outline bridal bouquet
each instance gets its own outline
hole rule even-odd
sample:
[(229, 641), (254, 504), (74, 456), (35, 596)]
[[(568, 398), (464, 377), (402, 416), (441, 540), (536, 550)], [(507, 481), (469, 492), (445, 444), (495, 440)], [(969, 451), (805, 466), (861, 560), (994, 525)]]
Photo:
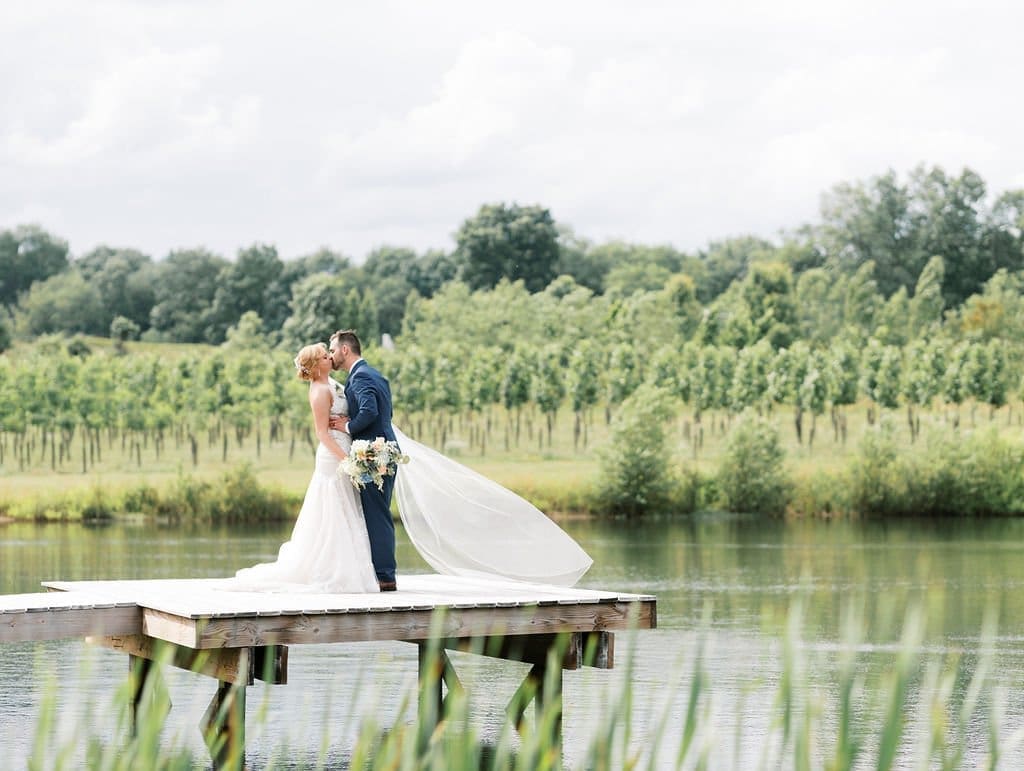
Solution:
[(347, 458), (339, 464), (338, 476), (349, 480), (356, 488), (363, 489), (368, 482), (373, 482), (379, 490), (383, 489), (385, 476), (393, 476), (397, 471), (397, 465), (409, 462), (408, 456), (402, 454), (396, 441), (386, 441), (384, 437), (378, 437), (373, 440), (354, 440)]

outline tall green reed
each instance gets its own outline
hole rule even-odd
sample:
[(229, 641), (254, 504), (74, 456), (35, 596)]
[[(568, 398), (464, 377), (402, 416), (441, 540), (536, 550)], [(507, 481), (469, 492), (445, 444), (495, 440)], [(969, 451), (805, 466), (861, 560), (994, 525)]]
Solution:
[[(997, 627), (994, 614), (988, 613), (975, 650), (963, 654), (932, 650), (926, 645), (929, 611), (923, 602), (913, 603), (896, 621), (900, 639), (892, 647), (869, 643), (863, 602), (853, 595), (843, 608), (840, 638), (823, 653), (803, 641), (804, 618), (797, 594), (781, 636), (764, 640), (778, 650), (778, 679), (769, 689), (771, 718), (765, 732), (747, 733), (743, 714), (752, 694), (762, 695), (766, 689), (758, 671), (749, 672), (750, 687), (731, 715), (716, 715), (716, 681), (707, 671), (706, 656), (713, 629), (711, 607), (705, 608), (696, 649), (690, 658), (665, 663), (665, 683), (675, 683), (659, 703), (633, 682), (644, 636), (658, 632), (624, 632), (618, 651), (624, 651), (618, 672), (600, 673), (598, 719), (590, 725), (573, 724), (574, 705), (560, 702), (551, 666), (546, 680), (523, 692), (522, 699), (540, 694), (543, 707), (517, 727), (509, 723), (482, 732), (479, 705), (492, 696), (464, 677), (464, 687), (449, 688), (440, 712), (435, 699), (441, 670), (427, 670), (420, 688), (409, 686), (399, 702), (397, 718), (384, 725), (372, 709), (351, 707), (349, 716), (359, 727), (354, 741), (344, 750), (345, 766), (352, 769), (441, 770), (586, 768), (593, 769), (747, 769), (750, 756), (759, 756), (764, 769), (826, 770), (917, 768), (957, 769), (970, 764), (998, 769), (1024, 741), (1024, 729), (1007, 734), (1004, 729), (1003, 694), (989, 692)], [(157, 679), (143, 692), (136, 733), (129, 731), (127, 683), (100, 709), (113, 710), (118, 717), (113, 735), (97, 732), (87, 717), (60, 736), (55, 731), (57, 682), (51, 679), (39, 709), (29, 769), (79, 768), (83, 755), (89, 768), (117, 771), (140, 768), (181, 769), (205, 766), (209, 759), (192, 751), (181, 737), (165, 737), (166, 694)], [(280, 737), (264, 768), (298, 767), (326, 768), (337, 741), (326, 719), (317, 749), (296, 762), (286, 725), (268, 725), (266, 703), (249, 710), (247, 734)], [(865, 676), (865, 658), (878, 655), (881, 646), (890, 660), (881, 677)], [(564, 714), (566, 730), (578, 738), (573, 753), (566, 758), (556, 728)], [(983, 758), (965, 754), (980, 725), (987, 742)], [(470, 654), (451, 654), (457, 668)], [(637, 717), (646, 709), (651, 719), (638, 724)], [(722, 738), (731, 732), (733, 747)], [(578, 737), (587, 736), (581, 750)]]

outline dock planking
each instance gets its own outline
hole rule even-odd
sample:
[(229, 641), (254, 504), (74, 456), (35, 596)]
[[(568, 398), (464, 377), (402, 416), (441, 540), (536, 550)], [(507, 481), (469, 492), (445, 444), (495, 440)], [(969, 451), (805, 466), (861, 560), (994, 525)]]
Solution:
[[(202, 727), (216, 768), (240, 768), (244, 763), (244, 688), (258, 678), (270, 683), (287, 683), (288, 645), (400, 640), (420, 647), (420, 685), (433, 693), (432, 718), (440, 717), (444, 691), (462, 688), (445, 650), (460, 650), (531, 664), (530, 672), (510, 706), (509, 717), (519, 726), (528, 698), (535, 698), (539, 710), (554, 697), (560, 707), (554, 730), (560, 735), (561, 671), (587, 666), (610, 670), (614, 665), (614, 631), (655, 628), (657, 623), (655, 596), (594, 589), (570, 588), (489, 578), (429, 574), (399, 576), (397, 592), (366, 594), (317, 594), (302, 592), (254, 592), (229, 590), (220, 579), (187, 579), (43, 582), (49, 592), (0, 596), (0, 642), (28, 642), (77, 637), (128, 654), (136, 706), (147, 678), (160, 676), (158, 664), (169, 664), (217, 679), (220, 683)], [(542, 694), (541, 684), (553, 684), (554, 692)], [(554, 664), (554, 679), (545, 676)]]

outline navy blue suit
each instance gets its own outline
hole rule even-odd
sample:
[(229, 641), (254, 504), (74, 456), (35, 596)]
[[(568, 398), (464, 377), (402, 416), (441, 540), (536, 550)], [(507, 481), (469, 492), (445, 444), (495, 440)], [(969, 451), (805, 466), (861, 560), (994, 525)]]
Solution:
[[(396, 441), (392, 425), (392, 403), (389, 382), (378, 372), (361, 359), (352, 367), (345, 384), (345, 395), (348, 402), (349, 418), (348, 431), (352, 438), (370, 440), (382, 436), (389, 441)], [(371, 556), (378, 581), (395, 582), (395, 530), (390, 509), (395, 480), (395, 476), (386, 476), (382, 491), (372, 483), (366, 484), (360, 493), (371, 549)]]

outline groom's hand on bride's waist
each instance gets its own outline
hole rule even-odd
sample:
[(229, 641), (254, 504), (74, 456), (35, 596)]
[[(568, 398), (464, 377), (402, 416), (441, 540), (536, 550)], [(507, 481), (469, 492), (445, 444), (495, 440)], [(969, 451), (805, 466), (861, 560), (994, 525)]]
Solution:
[(342, 431), (348, 434), (348, 428), (349, 418), (342, 416), (331, 416), (328, 425), (330, 429)]

